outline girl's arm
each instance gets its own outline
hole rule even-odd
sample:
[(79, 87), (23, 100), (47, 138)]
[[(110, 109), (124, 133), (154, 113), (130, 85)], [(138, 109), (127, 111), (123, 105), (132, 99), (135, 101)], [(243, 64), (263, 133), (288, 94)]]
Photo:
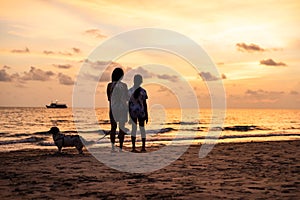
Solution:
[(110, 99), (111, 93), (110, 95), (111, 91), (111, 84), (110, 82), (107, 86), (107, 90), (106, 90), (108, 101), (110, 101)]
[(145, 99), (143, 102), (143, 104), (145, 111), (145, 115), (146, 125), (148, 122), (148, 114), (147, 103)]

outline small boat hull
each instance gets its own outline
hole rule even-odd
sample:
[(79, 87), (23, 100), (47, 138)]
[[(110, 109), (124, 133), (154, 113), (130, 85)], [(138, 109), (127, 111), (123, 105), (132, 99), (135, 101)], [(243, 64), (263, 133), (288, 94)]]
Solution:
[(67, 108), (66, 104), (62, 104), (52, 103), (50, 105), (46, 105), (47, 108)]

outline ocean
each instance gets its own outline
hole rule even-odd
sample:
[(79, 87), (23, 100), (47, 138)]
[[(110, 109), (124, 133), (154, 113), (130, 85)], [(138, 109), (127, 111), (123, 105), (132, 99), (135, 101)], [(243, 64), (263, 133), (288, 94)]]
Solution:
[[(260, 109), (227, 109), (225, 115), (225, 120), (222, 126), (212, 124), (212, 111), (209, 109), (192, 110), (172, 109), (150, 109), (150, 118), (149, 122), (146, 126), (147, 136), (147, 146), (154, 144), (168, 145), (175, 139), (183, 144), (196, 144), (211, 140), (221, 143), (229, 143), (263, 141), (300, 140), (300, 110)], [(18, 150), (32, 148), (39, 149), (56, 148), (53, 143), (52, 136), (47, 132), (52, 126), (56, 126), (65, 134), (78, 134), (91, 145), (96, 147), (99, 143), (98, 141), (104, 136), (105, 142), (101, 142), (101, 146), (106, 143), (109, 144), (109, 136), (103, 135), (109, 131), (110, 127), (107, 108), (89, 109), (77, 109), (76, 113), (71, 108), (63, 109), (31, 108), (11, 107), (2, 107), (0, 110), (0, 151), (5, 151)], [(130, 147), (130, 135), (126, 136), (124, 145)], [(131, 124), (125, 124), (130, 134)], [(137, 133), (138, 139), (140, 141), (139, 133)], [(215, 130), (219, 134), (213, 134)], [(78, 119), (78, 113), (80, 113), (80, 117)]]

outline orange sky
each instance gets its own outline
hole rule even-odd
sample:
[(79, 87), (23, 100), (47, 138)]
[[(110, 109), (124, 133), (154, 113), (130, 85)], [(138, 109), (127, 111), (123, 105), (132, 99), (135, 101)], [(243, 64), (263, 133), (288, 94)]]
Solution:
[[(53, 100), (59, 100), (72, 106), (72, 94), (77, 75), (83, 62), (95, 48), (104, 41), (117, 34), (135, 29), (148, 27), (168, 29), (182, 34), (198, 43), (207, 53), (217, 66), (223, 81), (227, 98), (227, 107), (232, 108), (300, 108), (300, 55), (300, 39), (299, 16), (300, 4), (297, 0), (276, 1), (264, 0), (258, 2), (252, 1), (198, 1), (101, 1), (39, 1), (35, 0), (21, 1), (1, 1), (0, 0), (0, 106), (43, 106)], [(135, 69), (142, 65), (154, 63), (168, 66), (176, 71), (189, 82), (197, 96), (201, 107), (209, 107), (210, 103), (209, 93), (203, 80), (191, 66), (179, 57), (166, 52), (145, 50), (128, 54), (114, 61), (121, 64), (126, 69)], [(172, 93), (161, 86), (144, 85), (148, 91), (150, 103), (173, 107), (179, 106), (176, 98)], [(96, 93), (96, 106), (107, 106), (105, 94), (106, 81), (100, 81)], [(165, 71), (158, 71), (159, 78), (165, 76)], [(175, 79), (170, 79), (174, 85), (178, 84)], [(132, 85), (131, 81), (127, 81), (128, 85)]]

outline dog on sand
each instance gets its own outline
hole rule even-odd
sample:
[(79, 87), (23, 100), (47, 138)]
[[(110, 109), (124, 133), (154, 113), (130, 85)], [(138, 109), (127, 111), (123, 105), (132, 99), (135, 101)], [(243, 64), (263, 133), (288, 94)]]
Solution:
[(77, 151), (78, 149), (79, 154), (82, 154), (83, 152), (83, 144), (79, 136), (80, 135), (66, 135), (61, 133), (58, 127), (52, 127), (49, 131), (50, 134), (52, 134), (53, 140), (58, 149), (58, 152), (61, 153), (62, 147), (76, 147)]

